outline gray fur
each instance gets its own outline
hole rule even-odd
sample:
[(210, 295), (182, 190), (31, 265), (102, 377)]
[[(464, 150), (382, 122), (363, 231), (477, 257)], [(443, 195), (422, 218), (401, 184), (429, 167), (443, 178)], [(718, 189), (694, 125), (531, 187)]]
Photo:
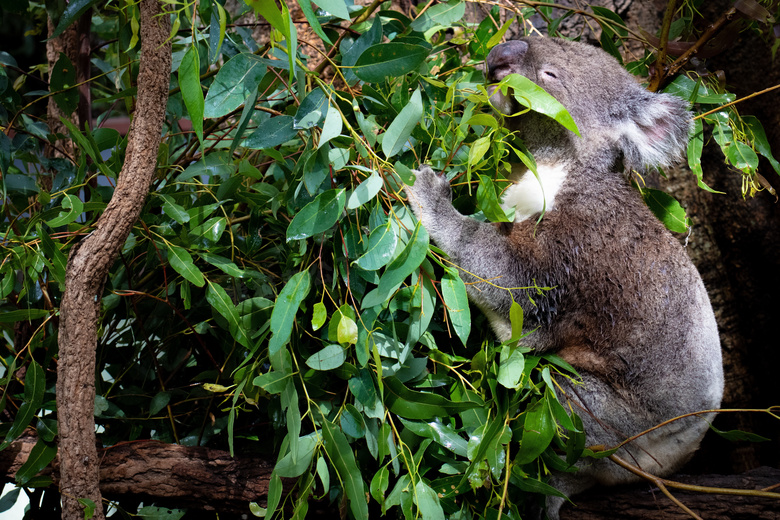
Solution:
[[(579, 370), (584, 385), (564, 385), (568, 398), (584, 421), (589, 445), (613, 446), (629, 437), (676, 416), (720, 406), (723, 380), (719, 335), (711, 306), (700, 276), (678, 242), (649, 211), (621, 173), (622, 167), (640, 170), (674, 162), (686, 148), (691, 117), (684, 102), (672, 96), (647, 92), (608, 53), (584, 44), (549, 38), (529, 38), (496, 46), (487, 58), (490, 80), (497, 81), (509, 73), (521, 73), (555, 96), (572, 114), (582, 135), (581, 139), (545, 116), (533, 113), (506, 119), (535, 156), (545, 189), (546, 213), (537, 226), (540, 206), (529, 193), (540, 188), (519, 166), (516, 170), (517, 192), (504, 198), (519, 207), (515, 223), (501, 227), (462, 216), (452, 207), (449, 181), (424, 165), (416, 173), (415, 185), (406, 187), (410, 206), (438, 246), (461, 268), (472, 300), (485, 312), (501, 341), (509, 338), (509, 308), (514, 299), (524, 308), (527, 329), (540, 328), (522, 341), (539, 352), (555, 352)], [(621, 450), (618, 455), (652, 473), (664, 476), (678, 469), (697, 448), (708, 426), (702, 417), (690, 417), (654, 431)], [(576, 473), (554, 474), (552, 484), (570, 496), (598, 483), (610, 485), (637, 480), (609, 460), (584, 460)], [(517, 112), (514, 100), (495, 92), (490, 100), (501, 112)], [(532, 294), (535, 304), (521, 288), (535, 285), (555, 287), (543, 295)], [(557, 520), (562, 499), (548, 498), (548, 516)]]

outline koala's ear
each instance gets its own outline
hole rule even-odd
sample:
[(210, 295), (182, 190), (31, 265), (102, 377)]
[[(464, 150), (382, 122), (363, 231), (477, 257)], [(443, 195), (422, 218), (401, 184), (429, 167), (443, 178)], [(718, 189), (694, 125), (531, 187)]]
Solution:
[(687, 102), (678, 97), (667, 94), (656, 94), (643, 90), (635, 102), (629, 105), (630, 115), (620, 126), (621, 133), (618, 143), (623, 152), (624, 164), (627, 169), (643, 170), (672, 164), (684, 153), (687, 147), (692, 121)]

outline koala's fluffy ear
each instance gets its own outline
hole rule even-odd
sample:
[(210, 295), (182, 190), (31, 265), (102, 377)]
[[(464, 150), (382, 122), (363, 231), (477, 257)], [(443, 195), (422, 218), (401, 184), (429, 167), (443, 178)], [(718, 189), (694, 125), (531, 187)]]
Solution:
[(692, 121), (687, 102), (678, 97), (667, 94), (654, 94), (643, 89), (635, 103), (629, 104), (630, 116), (620, 126), (620, 137), (618, 143), (623, 152), (624, 166), (628, 169), (644, 170), (657, 167), (668, 166), (680, 158), (687, 148)]

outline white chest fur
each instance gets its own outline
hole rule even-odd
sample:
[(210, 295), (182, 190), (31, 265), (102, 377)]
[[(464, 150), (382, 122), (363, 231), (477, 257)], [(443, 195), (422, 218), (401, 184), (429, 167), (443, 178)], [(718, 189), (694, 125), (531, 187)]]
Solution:
[(539, 179), (530, 170), (520, 174), (518, 179), (504, 192), (502, 206), (506, 210), (515, 209), (515, 222), (520, 222), (535, 214), (545, 211), (552, 211), (555, 207), (555, 198), (568, 174), (561, 164), (551, 165), (539, 164), (537, 168)]

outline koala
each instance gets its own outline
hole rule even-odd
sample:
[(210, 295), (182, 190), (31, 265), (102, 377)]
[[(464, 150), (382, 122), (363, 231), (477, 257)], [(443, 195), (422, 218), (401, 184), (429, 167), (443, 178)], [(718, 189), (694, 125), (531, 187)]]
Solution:
[[(410, 207), (436, 243), (462, 271), (470, 299), (482, 310), (501, 342), (511, 338), (509, 310), (513, 300), (523, 307), (527, 328), (536, 330), (521, 341), (538, 353), (555, 353), (578, 370), (583, 384), (562, 383), (566, 399), (583, 420), (588, 445), (615, 446), (625, 439), (680, 415), (718, 408), (722, 399), (723, 373), (717, 324), (702, 280), (681, 245), (658, 221), (626, 179), (625, 170), (643, 171), (675, 162), (686, 148), (691, 120), (686, 102), (673, 96), (648, 92), (606, 52), (586, 44), (551, 38), (525, 38), (495, 46), (486, 58), (488, 80), (494, 83), (515, 72), (540, 85), (566, 107), (578, 126), (581, 138), (544, 115), (533, 112), (506, 118), (506, 125), (521, 138), (537, 162), (538, 179), (521, 165), (513, 165), (512, 184), (503, 194), (504, 207), (516, 210), (513, 223), (498, 226), (461, 215), (452, 205), (449, 181), (426, 165), (415, 171), (415, 184), (405, 187)], [(652, 474), (667, 475), (677, 470), (696, 450), (708, 426), (711, 414), (680, 419), (645, 435), (621, 448), (617, 455)], [(612, 485), (639, 480), (631, 473), (607, 459), (579, 461), (575, 473), (553, 473), (551, 484), (570, 497), (596, 484)], [(493, 89), (490, 103), (507, 117), (521, 111), (515, 99)], [(557, 520), (563, 498), (547, 497), (547, 515)], [(552, 287), (541, 295), (525, 292), (532, 286)]]

